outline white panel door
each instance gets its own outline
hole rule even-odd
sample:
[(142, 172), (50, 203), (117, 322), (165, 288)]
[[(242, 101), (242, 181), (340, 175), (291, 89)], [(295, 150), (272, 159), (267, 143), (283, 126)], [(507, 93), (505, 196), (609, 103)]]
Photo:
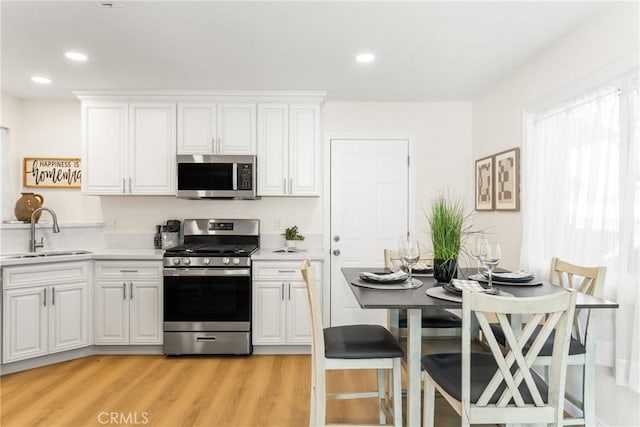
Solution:
[(383, 252), (385, 248), (397, 248), (399, 240), (408, 231), (408, 140), (331, 140), (331, 147), (331, 299), (330, 313), (332, 326), (360, 323), (386, 324), (386, 313), (382, 310), (361, 309), (341, 272), (341, 267), (372, 266), (383, 266)]
[(311, 344), (311, 338), (310, 315), (306, 284), (302, 281), (300, 282), (289, 282), (287, 292), (287, 344)]
[(255, 345), (266, 344), (286, 344), (286, 326), (285, 322), (286, 318), (285, 303), (285, 282), (258, 281), (254, 280), (253, 287), (253, 342)]
[(106, 282), (102, 283), (97, 283), (95, 289), (96, 294), (95, 299), (96, 304), (95, 309), (95, 338), (96, 344), (111, 345), (115, 344), (120, 345), (129, 343), (129, 313), (128, 284), (125, 282)]
[(288, 104), (259, 104), (258, 109), (258, 139), (257, 143), (258, 175), (258, 196), (265, 196), (284, 195), (288, 188)]
[(130, 173), (127, 184), (129, 193), (136, 194), (152, 194), (175, 195), (176, 157), (176, 107), (174, 103), (153, 103), (149, 104), (130, 104), (130, 154), (131, 162)]
[(301, 196), (315, 196), (319, 195), (319, 123), (319, 105), (291, 104), (289, 108), (289, 194)]
[(58, 285), (50, 287), (51, 298), (49, 308), (49, 353), (53, 353), (88, 346), (89, 311), (88, 284), (85, 282), (61, 285)]
[(82, 102), (82, 140), (83, 146), (82, 177), (81, 184), (83, 192), (91, 194), (123, 194), (125, 190), (125, 178), (128, 178), (128, 126), (128, 104), (124, 102)]
[(37, 287), (35, 288), (24, 288), (7, 290), (3, 291), (3, 355), (2, 362), (6, 363), (39, 356), (47, 355), (47, 328), (48, 324), (47, 309), (47, 287)]
[(247, 104), (218, 104), (217, 109), (217, 130), (219, 147), (217, 151), (218, 154), (252, 155), (256, 154), (256, 103), (249, 103)]
[(216, 104), (179, 103), (178, 106), (178, 116), (177, 127), (178, 131), (177, 140), (177, 150), (178, 154), (213, 154), (216, 147)]
[(138, 281), (134, 282), (129, 282), (130, 314), (130, 344), (162, 344), (162, 310), (163, 304), (162, 287), (160, 282), (147, 282)]

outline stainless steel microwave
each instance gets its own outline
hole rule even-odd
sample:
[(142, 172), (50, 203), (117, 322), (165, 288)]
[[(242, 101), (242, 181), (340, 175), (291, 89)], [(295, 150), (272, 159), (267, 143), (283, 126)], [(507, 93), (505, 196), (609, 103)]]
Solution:
[(196, 199), (218, 198), (241, 199), (256, 199), (256, 156), (252, 155), (177, 155), (177, 197)]

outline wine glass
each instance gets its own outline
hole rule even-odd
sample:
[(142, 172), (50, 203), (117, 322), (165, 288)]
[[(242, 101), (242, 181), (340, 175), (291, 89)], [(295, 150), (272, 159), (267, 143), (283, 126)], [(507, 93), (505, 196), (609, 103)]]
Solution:
[(486, 242), (486, 244), (481, 245), (480, 254), (480, 260), (481, 262), (487, 270), (488, 274), (489, 283), (488, 285), (491, 290), (492, 286), (492, 273), (493, 269), (497, 266), (501, 257), (501, 248), (499, 243), (490, 242)]
[(416, 239), (412, 237), (408, 236), (400, 240), (399, 247), (399, 251), (403, 264), (407, 267), (409, 274), (409, 284), (413, 283), (412, 280), (412, 271), (413, 267), (417, 264), (420, 258), (420, 250), (419, 245)]
[(480, 274), (481, 254), (484, 249), (488, 243), (488, 240), (482, 236), (474, 236), (470, 242), (470, 253), (473, 258), (477, 260), (477, 274)]

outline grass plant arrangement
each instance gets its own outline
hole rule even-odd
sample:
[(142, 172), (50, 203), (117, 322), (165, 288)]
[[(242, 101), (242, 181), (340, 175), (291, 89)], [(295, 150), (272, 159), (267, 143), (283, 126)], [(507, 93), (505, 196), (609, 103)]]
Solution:
[(295, 224), (293, 227), (287, 228), (286, 229), (284, 235), (285, 235), (285, 239), (290, 241), (295, 240), (303, 241), (306, 238), (298, 232), (298, 228)]
[(440, 195), (433, 201), (427, 214), (428, 221), (430, 225), (434, 259), (443, 260), (457, 260), (459, 256), (465, 235), (468, 231), (466, 225), (468, 217), (465, 213), (463, 200), (458, 197), (447, 197)]

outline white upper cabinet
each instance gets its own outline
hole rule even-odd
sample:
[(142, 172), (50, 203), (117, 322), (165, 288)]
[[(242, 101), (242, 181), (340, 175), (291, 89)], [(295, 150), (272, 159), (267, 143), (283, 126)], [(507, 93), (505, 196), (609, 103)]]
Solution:
[(82, 103), (83, 147), (83, 171), (82, 186), (83, 192), (91, 194), (128, 194), (175, 195), (176, 147), (176, 110), (175, 103), (167, 102), (156, 102), (136, 103), (101, 101), (90, 101)]
[(258, 106), (258, 196), (319, 196), (319, 118), (320, 114), (319, 105), (315, 104), (275, 104), (265, 103)]
[(178, 108), (178, 154), (215, 154), (252, 155), (256, 153), (256, 103), (213, 104), (206, 103), (179, 103)]

